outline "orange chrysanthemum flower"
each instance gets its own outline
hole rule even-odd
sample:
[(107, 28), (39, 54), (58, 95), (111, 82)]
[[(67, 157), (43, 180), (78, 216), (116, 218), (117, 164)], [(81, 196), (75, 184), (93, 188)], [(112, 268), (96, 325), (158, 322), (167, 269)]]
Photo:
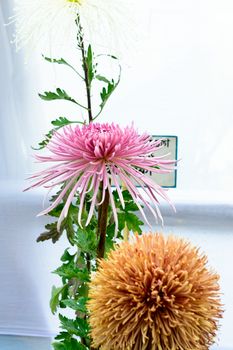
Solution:
[(121, 244), (113, 251), (109, 255), (107, 260), (102, 260), (97, 271), (90, 284), (90, 300), (88, 306), (90, 314), (91, 335), (93, 339), (93, 347), (105, 350), (207, 350), (214, 340), (218, 326), (218, 320), (222, 315), (222, 308), (219, 295), (218, 275), (207, 268), (207, 257), (199, 253), (199, 249), (190, 245), (188, 241), (172, 236), (166, 238), (161, 234), (150, 233), (136, 238), (133, 242), (125, 242)]

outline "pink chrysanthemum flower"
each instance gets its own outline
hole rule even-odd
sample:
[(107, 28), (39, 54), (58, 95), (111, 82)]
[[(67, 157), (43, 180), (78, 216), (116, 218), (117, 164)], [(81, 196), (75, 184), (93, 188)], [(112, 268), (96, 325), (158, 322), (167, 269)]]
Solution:
[[(137, 205), (145, 220), (149, 224), (140, 203), (148, 207), (155, 217), (163, 220), (158, 206), (158, 197), (161, 197), (171, 204), (166, 194), (165, 190), (140, 171), (141, 169), (155, 173), (167, 173), (173, 170), (175, 161), (166, 160), (163, 156), (156, 157), (156, 152), (159, 148), (160, 141), (153, 141), (150, 135), (146, 134), (139, 135), (133, 126), (122, 128), (114, 123), (108, 124), (91, 123), (90, 125), (86, 125), (73, 127), (69, 126), (64, 127), (61, 131), (55, 132), (46, 149), (51, 153), (47, 156), (36, 155), (36, 159), (42, 162), (54, 162), (55, 165), (33, 176), (33, 179), (39, 179), (36, 183), (29, 188), (37, 187), (46, 184), (46, 187), (52, 188), (58, 185), (66, 183), (59, 195), (50, 207), (43, 211), (40, 215), (48, 213), (58, 205), (69, 190), (69, 194), (59, 219), (58, 224), (58, 228), (60, 228), (61, 223), (68, 213), (69, 208), (74, 197), (78, 193), (80, 197), (80, 204), (78, 217), (78, 221), (81, 227), (81, 220), (86, 194), (92, 192), (91, 205), (86, 223), (86, 227), (89, 224), (94, 212), (96, 206), (101, 205), (105, 198), (105, 192), (109, 190), (110, 202), (112, 208), (117, 232), (118, 226), (117, 212), (110, 186), (115, 186), (123, 208), (124, 208), (124, 200), (122, 195), (121, 186), (123, 184), (129, 192)], [(102, 194), (102, 198), (99, 202), (97, 196), (101, 185), (103, 189)], [(144, 198), (146, 193), (147, 199)]]

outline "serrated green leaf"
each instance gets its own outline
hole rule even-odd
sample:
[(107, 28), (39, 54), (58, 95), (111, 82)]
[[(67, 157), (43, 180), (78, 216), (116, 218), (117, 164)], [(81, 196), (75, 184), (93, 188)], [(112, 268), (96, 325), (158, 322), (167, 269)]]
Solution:
[(60, 100), (64, 100), (72, 102), (81, 107), (87, 110), (88, 108), (84, 106), (79, 103), (73, 98), (68, 95), (65, 90), (63, 90), (57, 87), (56, 92), (49, 91), (45, 91), (44, 94), (39, 94), (39, 97), (43, 100), (47, 101)]
[(82, 313), (86, 313), (87, 311), (86, 307), (86, 303), (88, 298), (84, 297), (81, 297), (77, 300), (70, 299), (62, 300), (62, 301), (66, 306), (76, 311), (78, 311)]
[(78, 247), (84, 252), (89, 253), (93, 256), (95, 256), (96, 252), (96, 249), (98, 245), (98, 241), (95, 230), (88, 227), (85, 229), (83, 229), (79, 228), (76, 233), (75, 236), (74, 240)]
[(65, 117), (60, 117), (57, 119), (52, 121), (51, 124), (57, 127), (56, 130), (58, 130), (58, 129), (67, 125), (74, 124), (81, 124), (83, 125), (84, 123), (80, 121), (71, 121), (69, 120)]
[(66, 330), (69, 334), (79, 336), (85, 338), (90, 338), (88, 337), (89, 331), (89, 327), (88, 322), (84, 319), (77, 317), (75, 320), (69, 319), (66, 317), (60, 314), (59, 313), (59, 317), (61, 324), (61, 328)]
[(66, 125), (68, 125), (72, 123), (72, 121), (70, 121), (65, 117), (59, 117), (59, 118), (51, 122), (51, 124), (55, 126), (62, 127)]
[(125, 213), (121, 215), (124, 215), (124, 219), (127, 226), (129, 230), (132, 230), (134, 232), (142, 233), (141, 225), (142, 226), (145, 224), (134, 214), (129, 212), (125, 212)]
[(59, 88), (58, 89), (57, 87), (56, 92), (47, 91), (43, 93), (45, 94), (39, 94), (39, 97), (44, 100), (48, 101), (55, 100), (67, 100), (76, 103), (76, 101), (67, 94), (66, 91)]
[(62, 234), (64, 229), (62, 226), (59, 232), (57, 229), (57, 222), (53, 222), (55, 223), (52, 223), (45, 225), (45, 227), (47, 231), (43, 232), (37, 239), (37, 242), (42, 242), (51, 239), (53, 243), (56, 243), (58, 241)]
[(75, 262), (72, 259), (70, 262), (62, 264), (61, 266), (54, 271), (53, 272), (53, 273), (65, 278), (68, 280), (75, 278), (82, 282), (89, 282), (89, 274), (87, 269), (86, 268), (82, 269), (76, 266)]

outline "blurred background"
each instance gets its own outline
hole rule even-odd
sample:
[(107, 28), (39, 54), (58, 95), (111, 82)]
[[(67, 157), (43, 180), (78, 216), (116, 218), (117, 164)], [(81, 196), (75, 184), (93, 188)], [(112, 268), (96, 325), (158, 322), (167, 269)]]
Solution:
[[(167, 233), (174, 232), (190, 239), (208, 254), (211, 266), (220, 273), (225, 313), (215, 349), (233, 349), (232, 325), (233, 319), (233, 274), (231, 270), (233, 239), (233, 46), (233, 0), (150, 0), (142, 2), (135, 0), (135, 5), (140, 9), (143, 31), (139, 42), (122, 59), (123, 72), (121, 84), (107, 105), (99, 121), (114, 121), (124, 125), (134, 122), (139, 130), (159, 135), (177, 135), (179, 140), (179, 151), (178, 188), (169, 192), (178, 209), (176, 215), (164, 207), (165, 226), (163, 230)], [(24, 178), (39, 167), (33, 162), (31, 146), (36, 146), (51, 127), (50, 121), (60, 116), (75, 120), (83, 118), (83, 112), (64, 102), (43, 102), (38, 97), (37, 93), (62, 87), (72, 95), (78, 97), (80, 84), (66, 68), (45, 63), (39, 52), (24, 55), (23, 50), (16, 54), (15, 47), (9, 42), (13, 39), (14, 25), (5, 25), (12, 14), (13, 1), (5, 0), (0, 2), (0, 167), (0, 251), (0, 275), (2, 285), (0, 291), (0, 335), (0, 348), (6, 350), (20, 349), (20, 340), (26, 350), (27, 338), (9, 338), (5, 335), (41, 336), (30, 342), (28, 349), (50, 349), (45, 337), (50, 337), (57, 332), (56, 317), (51, 316), (48, 307), (51, 285), (58, 282), (49, 272), (57, 267), (59, 257), (67, 243), (63, 240), (55, 246), (49, 243), (36, 244), (35, 239), (42, 231), (46, 218), (35, 219), (36, 214), (41, 210), (44, 192), (39, 190), (32, 193), (21, 194), (25, 185)], [(76, 53), (67, 51), (60, 55), (75, 64), (80, 62)], [(114, 67), (108, 66), (109, 71), (116, 73)]]

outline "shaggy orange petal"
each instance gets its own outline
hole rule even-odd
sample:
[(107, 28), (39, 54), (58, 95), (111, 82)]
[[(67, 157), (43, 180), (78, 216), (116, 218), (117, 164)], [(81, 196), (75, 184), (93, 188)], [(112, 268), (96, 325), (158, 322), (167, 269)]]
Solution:
[(218, 326), (218, 319), (223, 316), (219, 293), (219, 276), (207, 268), (207, 257), (199, 253), (199, 249), (182, 239), (172, 236), (166, 238), (161, 234), (148, 233), (136, 238), (133, 242), (123, 242), (113, 251), (109, 255), (107, 260), (100, 261), (99, 269), (90, 283), (90, 300), (88, 304), (90, 315), (91, 334), (93, 341), (93, 347), (103, 350), (207, 350), (213, 344)]

